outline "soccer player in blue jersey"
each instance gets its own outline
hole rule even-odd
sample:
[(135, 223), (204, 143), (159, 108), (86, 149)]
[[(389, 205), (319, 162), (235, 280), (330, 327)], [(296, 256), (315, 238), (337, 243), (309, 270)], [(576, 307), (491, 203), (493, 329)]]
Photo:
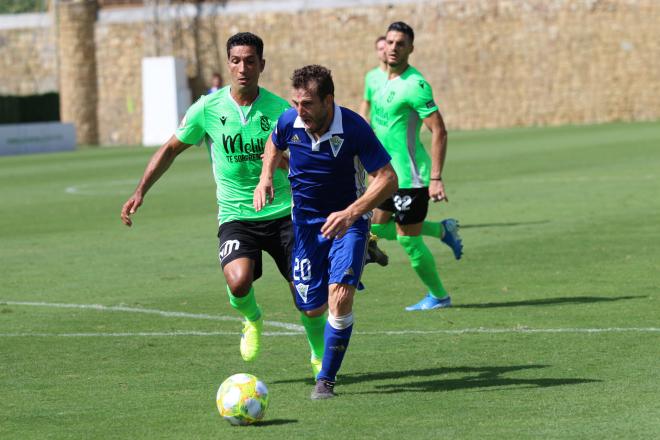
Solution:
[[(273, 174), (285, 150), (289, 150), (289, 177), (293, 202), (292, 216), (294, 228), (293, 274), (297, 306), (300, 310), (321, 313), (329, 309), (328, 318), (324, 333), (325, 345), (321, 369), (310, 397), (315, 400), (334, 397), (334, 383), (350, 339), (353, 326), (352, 306), (354, 294), (362, 272), (369, 233), (369, 218), (371, 210), (397, 190), (397, 177), (390, 163), (391, 158), (366, 122), (357, 113), (334, 104), (334, 85), (330, 71), (322, 66), (309, 65), (295, 71), (292, 80), (292, 107), (281, 115), (266, 147), (260, 181), (254, 192), (254, 207), (258, 212), (275, 199), (287, 195), (275, 194)], [(367, 189), (365, 180), (367, 172), (372, 178)]]

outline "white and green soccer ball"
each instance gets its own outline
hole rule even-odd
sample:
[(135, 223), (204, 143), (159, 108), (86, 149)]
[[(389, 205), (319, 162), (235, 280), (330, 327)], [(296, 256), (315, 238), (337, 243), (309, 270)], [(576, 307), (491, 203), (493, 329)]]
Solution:
[(263, 419), (269, 400), (268, 390), (265, 384), (254, 376), (249, 374), (240, 373), (231, 376), (224, 381), (218, 390), (216, 397), (216, 404), (221, 416), (232, 425), (248, 425)]

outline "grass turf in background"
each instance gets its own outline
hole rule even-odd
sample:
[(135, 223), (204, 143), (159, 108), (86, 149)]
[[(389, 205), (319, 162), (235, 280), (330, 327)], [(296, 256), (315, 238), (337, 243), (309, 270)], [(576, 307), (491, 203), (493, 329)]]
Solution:
[[(235, 317), (226, 300), (217, 254), (214, 190), (206, 153), (198, 150), (185, 152), (148, 195), (130, 230), (119, 222), (119, 209), (134, 187), (153, 149), (101, 149), (74, 153), (0, 158), (1, 211), (0, 220), (0, 336), (1, 438), (206, 438), (230, 435), (235, 438), (361, 438), (652, 438), (660, 435), (660, 373), (657, 367), (660, 343), (659, 256), (660, 123), (451, 133), (445, 181), (451, 203), (433, 205), (428, 218), (459, 217), (466, 246), (465, 258), (456, 263), (443, 243), (427, 239), (456, 307), (428, 313), (405, 313), (402, 308), (417, 301), (424, 293), (397, 242), (379, 242), (391, 255), (388, 269), (369, 266), (363, 279), (368, 288), (356, 298), (356, 330), (336, 387), (341, 396), (325, 403), (308, 400), (312, 384), (306, 343), (303, 334), (266, 336), (261, 360), (247, 366), (238, 355), (239, 322), (116, 311), (14, 304), (20, 302), (91, 304)], [(251, 372), (266, 382), (271, 392), (270, 407), (263, 425), (236, 429), (222, 420), (215, 409), (214, 394), (223, 379), (236, 372)], [(255, 288), (268, 320), (297, 324), (290, 295), (268, 258), (264, 275)], [(639, 330), (587, 333), (570, 330), (614, 328)], [(218, 333), (211, 336), (166, 336), (178, 332)], [(554, 329), (561, 332), (523, 333), (527, 329)], [(270, 333), (288, 332), (280, 327), (265, 326)], [(483, 327), (484, 333), (451, 332)], [(74, 333), (97, 336), (51, 336)]]

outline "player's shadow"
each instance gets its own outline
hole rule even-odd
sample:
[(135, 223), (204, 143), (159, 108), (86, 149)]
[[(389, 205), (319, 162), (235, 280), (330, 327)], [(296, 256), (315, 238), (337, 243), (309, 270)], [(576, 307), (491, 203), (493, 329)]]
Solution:
[[(525, 370), (541, 369), (549, 367), (546, 365), (516, 365), (496, 367), (447, 367), (397, 371), (384, 371), (367, 373), (347, 374), (341, 374), (338, 381), (342, 385), (342, 393), (351, 394), (393, 393), (410, 392), (435, 392), (471, 389), (478, 389), (482, 391), (505, 388), (543, 388), (597, 382), (601, 381), (596, 379), (576, 378), (516, 378), (504, 377), (505, 374)], [(376, 381), (387, 381), (391, 383), (375, 385), (373, 390), (353, 392), (343, 386), (348, 385)], [(306, 382), (313, 383), (308, 377), (277, 381), (273, 383), (293, 383)], [(449, 375), (461, 375), (456, 378), (442, 377)], [(427, 378), (427, 380), (417, 380)]]
[(257, 428), (262, 427), (270, 426), (285, 425), (294, 423), (298, 423), (298, 419), (272, 419), (270, 420), (266, 420), (250, 425), (249, 426)]
[(587, 296), (561, 297), (530, 300), (499, 302), (478, 303), (466, 304), (453, 304), (451, 308), (479, 309), (488, 308), (510, 307), (527, 306), (546, 306), (572, 304), (587, 304), (603, 302), (611, 302), (643, 298), (646, 296), (639, 295), (637, 296), (627, 296), (609, 297)]
[(536, 225), (545, 224), (549, 223), (549, 220), (538, 220), (540, 221), (518, 222), (505, 222), (493, 223), (471, 224), (465, 224), (461, 223), (460, 226), (461, 229), (474, 228), (482, 228), (505, 227), (512, 227), (519, 226)]
[[(578, 378), (519, 378), (505, 377), (506, 374), (518, 371), (547, 368), (547, 365), (523, 365), (519, 366), (487, 367), (468, 367), (436, 368), (406, 371), (397, 371), (370, 373), (352, 374), (341, 376), (341, 384), (362, 383), (372, 381), (390, 381), (391, 383), (375, 385), (373, 390), (354, 392), (349, 390), (343, 391), (347, 394), (372, 394), (412, 392), (437, 392), (474, 389), (481, 391), (488, 391), (497, 389), (544, 388), (598, 382), (602, 382), (596, 379)], [(448, 375), (461, 375), (455, 378), (445, 377)], [(429, 378), (426, 380), (417, 380), (417, 378)], [(401, 380), (415, 378), (415, 380)]]

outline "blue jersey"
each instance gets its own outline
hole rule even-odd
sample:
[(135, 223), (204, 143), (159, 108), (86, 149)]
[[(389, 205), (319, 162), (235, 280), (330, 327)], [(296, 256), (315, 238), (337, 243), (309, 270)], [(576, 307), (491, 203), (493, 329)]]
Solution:
[(333, 120), (327, 132), (316, 141), (306, 130), (295, 109), (289, 109), (280, 116), (272, 136), (275, 146), (281, 150), (290, 149), (289, 170), (293, 202), (293, 221), (297, 224), (308, 224), (323, 223), (330, 213), (345, 209), (364, 193), (366, 186), (366, 174), (376, 171), (390, 162), (391, 158), (364, 119), (356, 113), (346, 108), (335, 105)]

